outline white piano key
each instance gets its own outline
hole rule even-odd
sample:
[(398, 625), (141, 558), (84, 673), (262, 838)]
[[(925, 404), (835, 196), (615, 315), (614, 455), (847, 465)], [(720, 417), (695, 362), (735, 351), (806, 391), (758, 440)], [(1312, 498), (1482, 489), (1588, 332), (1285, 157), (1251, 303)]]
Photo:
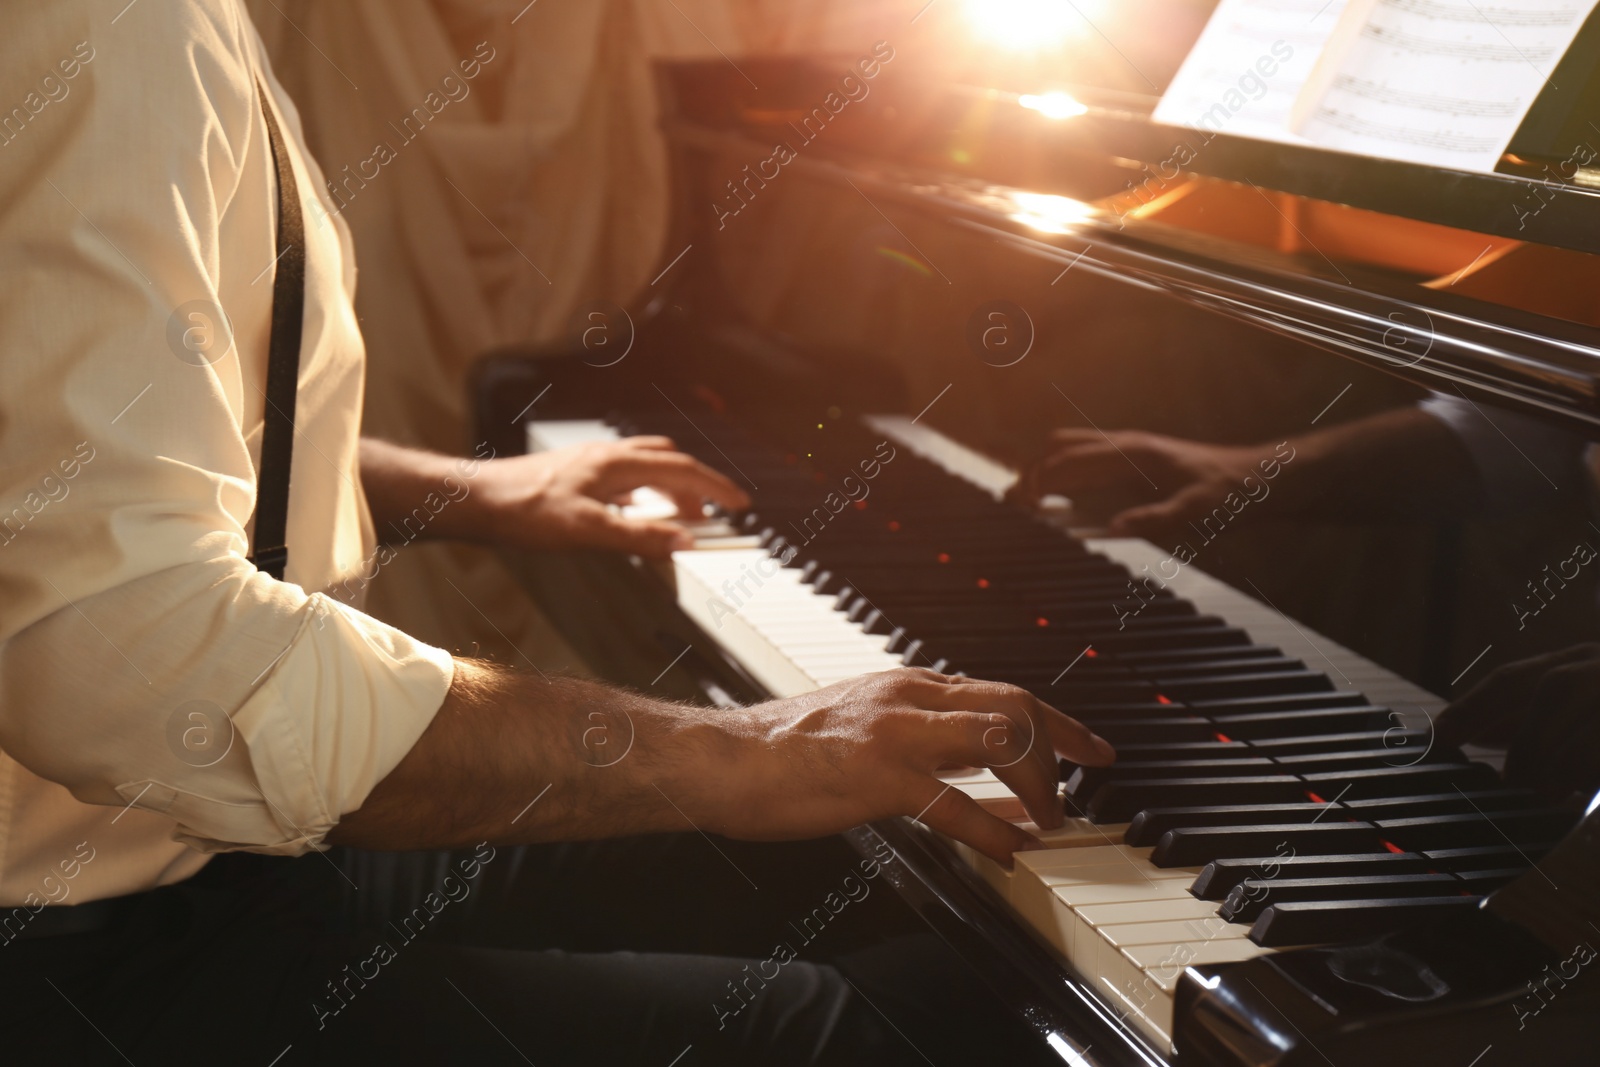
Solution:
[(1085, 847), (1066, 847), (1021, 854), (1017, 860), (1031, 871), (1042, 873), (1054, 868), (1099, 864), (1126, 863), (1138, 869), (1149, 868), (1147, 861), (1154, 849), (1148, 847), (1134, 848), (1121, 843), (1121, 827), (1116, 828), (1119, 832), (1113, 834), (1106, 832), (1111, 828), (1095, 825), (1084, 820), (1091, 832), (1099, 832), (1099, 844)]
[(1139, 922), (1157, 922), (1181, 920), (1202, 920), (1215, 917), (1217, 913), (1217, 902), (1188, 897), (1155, 901), (1132, 901), (1082, 906), (1076, 910), (1079, 921), (1089, 928), (1105, 925), (1118, 925)]
[(1187, 895), (1188, 882), (1180, 878), (1167, 879), (1151, 878), (1147, 873), (1126, 862), (1085, 866), (1046, 868), (1042, 870), (1019, 868), (1009, 882), (1010, 902), (1021, 917), (1037, 928), (1051, 923), (1054, 901), (1059, 900), (1070, 908), (1089, 903), (1103, 903), (1117, 901), (1175, 899)]
[(1100, 845), (1081, 847), (1071, 847), (1019, 853), (1016, 857), (1017, 866), (1032, 873), (1051, 869), (1090, 866), (1102, 866), (1123, 862), (1126, 857), (1113, 838)]
[[(989, 812), (1005, 819), (1016, 821), (1028, 817), (1020, 799), (1002, 782), (996, 780), (979, 782), (954, 782), (950, 784), (981, 804)], [(1018, 857), (1025, 857), (1029, 853), (1019, 853)]]

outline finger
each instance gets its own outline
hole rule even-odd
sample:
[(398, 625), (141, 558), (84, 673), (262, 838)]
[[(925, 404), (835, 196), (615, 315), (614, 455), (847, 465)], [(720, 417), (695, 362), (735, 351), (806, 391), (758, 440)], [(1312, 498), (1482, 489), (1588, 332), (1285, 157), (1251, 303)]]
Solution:
[(582, 540), (595, 547), (633, 554), (649, 558), (665, 558), (673, 552), (693, 547), (693, 539), (683, 527), (673, 522), (627, 518), (596, 504), (596, 509), (583, 515), (589, 533)]
[(1040, 491), (1066, 494), (1135, 485), (1147, 485), (1135, 466), (1142, 451), (1131, 445), (1121, 449), (1106, 440), (1086, 443), (1048, 455), (1035, 466), (1034, 482)]
[(1030, 731), (1035, 725), (1042, 732), (1040, 748), (1052, 761), (1057, 754), (1076, 763), (1093, 766), (1109, 765), (1116, 760), (1114, 747), (1080, 723), (1023, 689), (1009, 685), (965, 678), (950, 678), (929, 672), (933, 678), (944, 679), (943, 684), (918, 695), (926, 707), (941, 711), (960, 710), (1004, 714), (1019, 724), (1029, 724)]
[(649, 450), (676, 451), (677, 447), (673, 439), (660, 435), (639, 435), (623, 438), (619, 444), (628, 447)]
[(1050, 735), (1053, 751), (1061, 757), (1079, 765), (1092, 766), (1107, 766), (1115, 762), (1117, 755), (1113, 746), (1079, 721), (1040, 701), (1043, 711), (1043, 721)]
[[(685, 454), (666, 450), (639, 450), (618, 457), (607, 465), (601, 477), (602, 494), (646, 486), (659, 490), (676, 499), (711, 500), (730, 510), (743, 510), (751, 504), (748, 495), (725, 476)], [(696, 506), (690, 512), (699, 513)]]
[(1015, 852), (1044, 848), (1043, 843), (1017, 826), (990, 813), (960, 790), (930, 778), (917, 793), (925, 794), (927, 799), (920, 813), (906, 812), (929, 827), (969, 846), (1008, 868), (1012, 865), (1012, 857)]
[(947, 703), (957, 694), (959, 710), (930, 710), (939, 729), (932, 763), (918, 769), (932, 768), (953, 760), (969, 765), (986, 766), (1016, 794), (1035, 823), (1048, 829), (1061, 825), (1065, 812), (1059, 795), (1059, 768), (1047, 729), (1026, 705), (1032, 699), (1013, 687), (984, 683), (936, 686), (929, 703)]
[[(1052, 430), (1048, 435), (1048, 439), (1053, 445), (1064, 446), (1088, 442), (1103, 441), (1107, 439), (1107, 435), (1091, 427), (1065, 427)], [(1116, 434), (1114, 432), (1111, 439), (1115, 439)]]
[(1569, 659), (1541, 675), (1529, 707), (1521, 718), (1506, 760), (1506, 780), (1563, 791), (1585, 788), (1600, 763), (1600, 756), (1585, 735), (1593, 731), (1596, 718), (1592, 710), (1600, 691), (1600, 662)]
[(670, 496), (676, 508), (679, 521), (689, 523), (701, 522), (705, 520), (704, 499), (699, 496), (674, 492)]
[(1021, 801), (1034, 823), (1047, 829), (1058, 828), (1064, 820), (1064, 807), (1060, 796), (1058, 763), (1051, 750), (1045, 729), (1034, 721), (1018, 722), (1005, 714), (986, 716), (991, 722), (983, 729), (982, 744), (988, 755), (987, 766)]
[(1090, 487), (1071, 484), (1070, 473), (1063, 473), (1061, 468), (1068, 453), (1076, 453), (1087, 447), (1108, 452), (1100, 442), (1072, 446), (1069, 450), (1056, 449), (1037, 457), (1022, 468), (1017, 481), (1008, 492), (1008, 499), (1026, 504), (1036, 503), (1043, 495), (1073, 491), (1080, 491)]
[(1551, 670), (1569, 662), (1577, 662), (1596, 657), (1596, 645), (1579, 645), (1500, 666), (1440, 713), (1436, 721), (1436, 736), (1440, 744), (1450, 746), (1473, 742), (1488, 743), (1505, 743), (1517, 729), (1517, 722), (1526, 712), (1539, 679)]
[(1181, 522), (1207, 514), (1213, 507), (1212, 491), (1207, 486), (1197, 485), (1185, 489), (1162, 501), (1127, 509), (1113, 517), (1108, 526), (1108, 532), (1115, 536), (1137, 537), (1162, 532)]

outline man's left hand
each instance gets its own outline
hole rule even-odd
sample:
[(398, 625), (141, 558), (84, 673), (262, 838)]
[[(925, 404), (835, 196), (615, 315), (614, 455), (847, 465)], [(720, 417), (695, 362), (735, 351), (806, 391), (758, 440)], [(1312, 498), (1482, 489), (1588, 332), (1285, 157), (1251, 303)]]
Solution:
[(501, 546), (534, 549), (600, 548), (660, 558), (693, 543), (680, 522), (627, 518), (611, 505), (627, 503), (634, 489), (650, 487), (673, 499), (682, 520), (697, 521), (707, 500), (734, 511), (749, 507), (749, 497), (725, 476), (676, 449), (670, 438), (642, 435), (614, 442), (599, 442), (486, 462), (474, 479), (467, 502), (473, 539)]

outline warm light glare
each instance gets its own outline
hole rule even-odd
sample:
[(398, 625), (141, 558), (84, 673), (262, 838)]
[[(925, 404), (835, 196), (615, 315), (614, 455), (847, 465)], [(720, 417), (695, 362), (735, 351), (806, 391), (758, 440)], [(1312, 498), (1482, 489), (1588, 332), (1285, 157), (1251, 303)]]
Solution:
[(1037, 111), (1049, 118), (1056, 119), (1063, 119), (1085, 114), (1088, 108), (1069, 94), (1057, 90), (1040, 95), (1026, 94), (1019, 97), (1019, 102), (1022, 107)]
[(966, 0), (964, 7), (967, 19), (981, 38), (1004, 47), (1021, 50), (1043, 50), (1060, 46), (1069, 35), (1082, 32), (1086, 17), (1093, 15), (1087, 3), (1080, 15), (1078, 7), (1066, 0)]
[(1010, 196), (1016, 208), (1010, 217), (1035, 229), (1051, 233), (1066, 233), (1071, 231), (1074, 227), (1094, 217), (1095, 211), (1088, 203), (1056, 195), (1020, 192), (1013, 192)]

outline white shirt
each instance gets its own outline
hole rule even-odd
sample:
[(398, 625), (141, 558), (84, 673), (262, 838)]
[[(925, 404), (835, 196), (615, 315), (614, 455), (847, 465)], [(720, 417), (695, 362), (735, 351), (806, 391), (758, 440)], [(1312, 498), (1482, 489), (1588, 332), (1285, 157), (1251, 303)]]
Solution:
[[(0, 399), (0, 905), (80, 902), (182, 880), (203, 865), (206, 852), (240, 848), (285, 854), (309, 850), (403, 758), (437, 711), (452, 680), (452, 658), (317, 592), (365, 570), (374, 540), (356, 468), (364, 353), (352, 306), (354, 266), (345, 224), (312, 204), (325, 180), (303, 149), (297, 113), (268, 70), (261, 44), (239, 0), (52, 0), (47, 4), (7, 4), (0, 18)], [(307, 228), (307, 284), (285, 583), (272, 580), (247, 563), (262, 423), (275, 248), (275, 171), (256, 80), (268, 86), (295, 161)], [(221, 305), (232, 325), (205, 331), (206, 308)]]

